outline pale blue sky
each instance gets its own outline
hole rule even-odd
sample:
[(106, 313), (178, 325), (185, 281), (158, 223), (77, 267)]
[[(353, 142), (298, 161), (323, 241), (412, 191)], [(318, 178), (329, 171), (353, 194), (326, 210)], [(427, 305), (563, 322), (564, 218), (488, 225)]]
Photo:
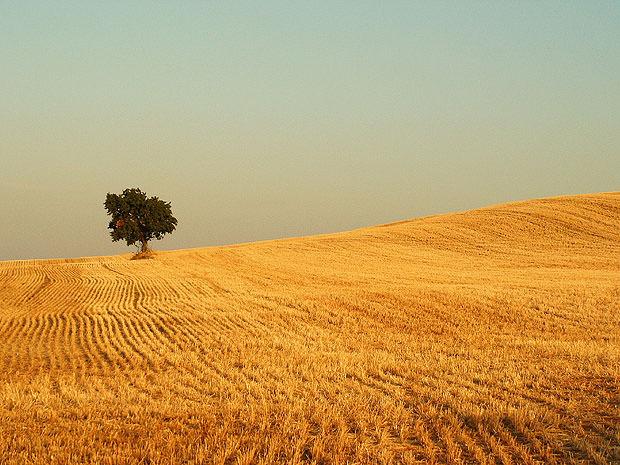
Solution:
[(179, 222), (178, 231), (154, 246), (161, 249), (203, 246), (333, 231), (525, 198), (620, 189), (620, 1), (496, 2), (327, 1), (323, 2), (91, 1), (57, 2), (0, 0), (0, 217), (0, 259), (114, 254), (130, 250), (123, 244), (110, 242), (103, 202), (106, 194), (135, 186), (171, 202)]

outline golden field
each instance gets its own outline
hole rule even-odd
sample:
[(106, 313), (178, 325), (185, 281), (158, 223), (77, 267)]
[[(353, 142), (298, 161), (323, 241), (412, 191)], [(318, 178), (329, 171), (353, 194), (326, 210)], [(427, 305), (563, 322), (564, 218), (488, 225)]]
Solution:
[(153, 260), (129, 261), (129, 256), (0, 262), (0, 464), (97, 464), (448, 463), (453, 464), (620, 463), (620, 192), (527, 201), (355, 230), (351, 232), (238, 245), (158, 253)]

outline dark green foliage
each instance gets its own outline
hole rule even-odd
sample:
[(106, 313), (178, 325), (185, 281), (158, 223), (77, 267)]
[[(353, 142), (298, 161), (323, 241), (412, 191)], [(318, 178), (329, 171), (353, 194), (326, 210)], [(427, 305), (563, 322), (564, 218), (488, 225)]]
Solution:
[(138, 242), (142, 243), (141, 252), (148, 252), (148, 242), (152, 239), (161, 239), (165, 234), (174, 232), (178, 220), (172, 215), (171, 204), (156, 197), (148, 197), (138, 188), (124, 189), (122, 194), (107, 194), (104, 205), (108, 214), (112, 216), (108, 228), (113, 241), (125, 240), (129, 246)]

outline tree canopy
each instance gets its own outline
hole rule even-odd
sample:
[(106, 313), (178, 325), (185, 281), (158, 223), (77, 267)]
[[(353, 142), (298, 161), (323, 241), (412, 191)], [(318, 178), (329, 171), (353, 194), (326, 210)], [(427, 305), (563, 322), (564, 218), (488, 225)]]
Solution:
[(107, 212), (112, 218), (108, 226), (113, 241), (125, 240), (128, 246), (141, 242), (141, 252), (146, 253), (149, 249), (148, 242), (153, 239), (160, 240), (165, 234), (174, 232), (178, 221), (172, 214), (171, 204), (162, 200), (155, 196), (149, 197), (137, 187), (123, 190), (122, 194), (107, 194), (104, 205)]

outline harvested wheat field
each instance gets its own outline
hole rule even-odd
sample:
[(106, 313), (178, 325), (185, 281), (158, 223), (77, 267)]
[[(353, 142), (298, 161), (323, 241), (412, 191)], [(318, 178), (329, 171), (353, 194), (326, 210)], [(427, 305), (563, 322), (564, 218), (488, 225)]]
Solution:
[(620, 463), (620, 192), (528, 201), (321, 236), (160, 253), (152, 260), (130, 261), (129, 255), (79, 259), (0, 262), (0, 464), (4, 464), (349, 463), (484, 463), (489, 464)]

